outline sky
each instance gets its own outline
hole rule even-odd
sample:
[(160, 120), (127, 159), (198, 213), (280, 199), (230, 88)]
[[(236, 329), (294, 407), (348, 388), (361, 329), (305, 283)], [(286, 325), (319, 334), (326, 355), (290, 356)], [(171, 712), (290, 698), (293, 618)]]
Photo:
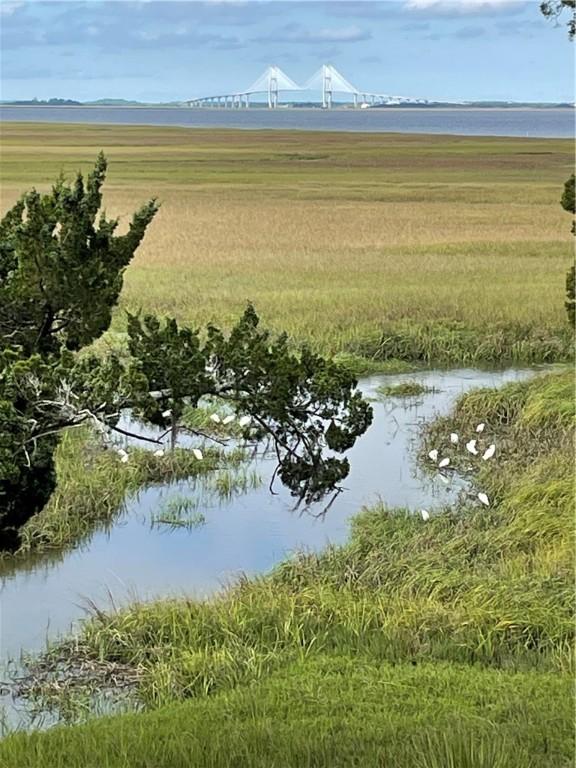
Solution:
[(544, 18), (539, 11), (539, 0), (329, 0), (290, 0), (267, 2), (256, 0), (212, 0), (204, 3), (187, 0), (83, 0), (0, 0), (0, 98), (4, 100), (59, 97), (83, 101), (101, 98), (122, 98), (146, 101), (174, 101), (247, 89), (270, 64), (280, 66), (296, 83), (305, 83), (323, 63), (333, 64), (358, 90), (436, 100), (574, 101), (573, 49), (564, 26)]

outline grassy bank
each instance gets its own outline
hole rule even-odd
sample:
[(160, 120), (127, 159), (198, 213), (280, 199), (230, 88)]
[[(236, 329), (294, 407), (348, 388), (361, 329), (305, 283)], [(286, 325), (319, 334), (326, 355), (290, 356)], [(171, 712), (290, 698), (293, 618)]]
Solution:
[(51, 551), (59, 553), (72, 546), (76, 547), (93, 534), (95, 528), (108, 526), (114, 522), (129, 497), (148, 485), (210, 476), (221, 477), (216, 470), (234, 470), (244, 462), (245, 456), (241, 450), (224, 451), (213, 447), (204, 447), (202, 461), (198, 460), (191, 451), (181, 448), (166, 452), (163, 456), (157, 456), (150, 450), (131, 448), (128, 463), (122, 463), (118, 454), (113, 449), (103, 449), (102, 442), (87, 429), (66, 431), (56, 453), (57, 486), (50, 500), (42, 512), (32, 517), (21, 530), (21, 547), (15, 554), (6, 554), (0, 558), (0, 573), (22, 563), (36, 554), (43, 555)]
[(139, 671), (141, 700), (152, 710), (144, 714), (120, 716), (43, 734), (10, 736), (0, 744), (0, 765), (10, 767), (25, 764), (41, 767), (112, 766), (339, 766), (387, 765), (431, 768), (566, 767), (573, 764), (572, 717), (573, 566), (573, 386), (570, 374), (555, 374), (463, 396), (450, 420), (440, 422), (428, 438), (437, 442), (453, 429), (465, 435), (481, 420), (496, 438), (497, 461), (485, 462), (476, 480), (492, 499), (489, 509), (469, 501), (433, 515), (430, 520), (377, 506), (355, 518), (348, 545), (290, 559), (262, 579), (243, 581), (216, 600), (201, 603), (183, 600), (136, 605), (117, 613), (100, 613), (87, 625), (74, 654), (95, 664), (114, 662)]
[(563, 183), (573, 168), (573, 148), (570, 140), (409, 135), (206, 130), (155, 127), (7, 124), (2, 125), (2, 205), (4, 209), (32, 184), (44, 189), (62, 171), (87, 170), (101, 147), (111, 161), (105, 206), (126, 224), (131, 211), (149, 195), (158, 195), (163, 205), (128, 273), (113, 329), (120, 339), (125, 324), (122, 309), (143, 309), (174, 316), (198, 326), (210, 321), (229, 325), (251, 299), (267, 325), (327, 353), (350, 353), (377, 360), (397, 359), (444, 365), (565, 360), (572, 354), (563, 306), (564, 280), (572, 249), (569, 219), (558, 205)]
[(299, 661), (259, 682), (189, 703), (171, 705), (146, 715), (129, 715), (70, 730), (59, 729), (44, 735), (14, 737), (0, 743), (0, 766), (9, 767), (81, 768), (187, 768), (206, 765), (212, 768), (294, 768), (390, 766), (413, 768), (567, 768), (571, 765), (570, 684), (535, 672), (507, 673), (448, 664), (396, 665), (356, 658), (317, 656), (308, 662)]

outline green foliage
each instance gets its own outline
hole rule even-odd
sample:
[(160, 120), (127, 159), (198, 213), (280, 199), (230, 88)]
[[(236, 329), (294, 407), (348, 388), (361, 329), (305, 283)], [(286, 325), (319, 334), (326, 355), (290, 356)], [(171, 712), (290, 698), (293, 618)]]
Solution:
[(564, 9), (568, 11), (568, 20), (567, 24), (570, 39), (574, 38), (576, 34), (576, 17), (575, 13), (576, 7), (576, 0), (543, 0), (540, 5), (541, 12), (547, 17), (556, 19), (563, 14)]
[(563, 194), (561, 200), (561, 204), (564, 210), (575, 215), (576, 211), (575, 184), (576, 180), (575, 174), (571, 174), (573, 175), (565, 182)]
[(99, 337), (110, 325), (111, 313), (121, 291), (123, 274), (158, 207), (152, 200), (135, 214), (126, 235), (114, 235), (118, 222), (100, 213), (106, 161), (101, 153), (85, 184), (80, 173), (72, 186), (60, 178), (50, 193), (41, 195), (34, 190), (23, 196), (0, 222), (0, 431), (2, 447), (0, 451), (0, 548), (15, 549), (22, 524), (45, 505), (55, 484), (53, 455), (61, 428), (76, 421), (80, 411), (86, 412), (106, 390), (105, 404), (112, 404), (111, 394), (117, 384), (118, 367), (114, 360), (102, 364), (82, 363), (77, 368), (71, 351), (77, 351)]
[(252, 426), (243, 436), (272, 441), (278, 458), (277, 475), (296, 497), (310, 504), (336, 488), (349, 471), (348, 459), (325, 455), (327, 450), (343, 454), (371, 424), (372, 410), (357, 391), (354, 374), (302, 347), (297, 354), (290, 352), (286, 334), (273, 340), (268, 332), (258, 330), (258, 317), (250, 304), (228, 337), (212, 325), (202, 337), (199, 330), (179, 327), (176, 320), (128, 315), (128, 360), (112, 352), (103, 357), (75, 354), (108, 329), (112, 311), (120, 293), (123, 274), (158, 207), (153, 200), (136, 213), (126, 235), (114, 235), (118, 222), (99, 214), (107, 162), (101, 154), (85, 185), (81, 174), (71, 186), (60, 179), (49, 194), (28, 193), (8, 212), (0, 225), (0, 432), (3, 441), (0, 456), (0, 548), (16, 548), (22, 524), (44, 506), (54, 486), (53, 453), (62, 429), (91, 421), (101, 433), (117, 429), (120, 410), (131, 407), (136, 416), (171, 432), (173, 449), (186, 408), (195, 409), (203, 397), (217, 398), (250, 419)]
[[(574, 326), (576, 319), (576, 268), (573, 263), (568, 272), (566, 278), (566, 299), (565, 306), (571, 326)], [(565, 184), (564, 191), (561, 200), (561, 204), (564, 210), (574, 215), (576, 211), (575, 186), (576, 181), (574, 173)], [(572, 227), (572, 233), (576, 236), (576, 221), (573, 220)]]
[(65, 349), (78, 350), (100, 336), (110, 325), (112, 309), (116, 303), (122, 287), (122, 276), (157, 209), (155, 201), (150, 202), (136, 213), (126, 235), (114, 235), (119, 222), (99, 213), (102, 202), (101, 188), (106, 174), (106, 160), (100, 153), (94, 169), (87, 177), (86, 185), (80, 173), (73, 185), (67, 185), (61, 177), (50, 193), (42, 195), (34, 190), (25, 195), (5, 216), (0, 224), (0, 348), (20, 348), (26, 357), (37, 352), (44, 357)]
[(177, 430), (187, 405), (194, 409), (202, 398), (211, 397), (230, 404), (239, 415), (249, 417), (252, 426), (245, 435), (257, 440), (269, 439), (273, 442), (278, 460), (277, 475), (294, 495), (308, 504), (321, 498), (347, 476), (349, 468), (348, 460), (325, 455), (325, 449), (342, 454), (354, 445), (357, 438), (365, 432), (372, 420), (372, 410), (356, 389), (357, 381), (351, 372), (303, 347), (295, 354), (291, 351), (286, 334), (273, 339), (269, 332), (259, 330), (259, 318), (250, 304), (228, 336), (214, 326), (209, 326), (206, 341), (202, 342), (198, 331), (183, 329), (172, 318), (163, 325), (153, 317), (130, 316), (128, 330), (132, 361), (127, 375), (133, 386), (132, 401), (136, 415), (166, 429)]

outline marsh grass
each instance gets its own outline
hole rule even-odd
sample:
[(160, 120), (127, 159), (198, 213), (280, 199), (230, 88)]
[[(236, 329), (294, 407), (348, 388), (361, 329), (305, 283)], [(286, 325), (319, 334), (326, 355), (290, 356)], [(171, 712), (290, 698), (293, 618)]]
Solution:
[[(434, 447), (448, 446), (450, 433), (455, 430), (460, 436), (460, 447), (470, 438), (482, 438), (485, 444), (495, 442), (497, 450), (498, 471), (493, 471), (493, 462), (477, 463), (481, 470), (481, 478), (496, 488), (511, 480), (514, 474), (534, 465), (535, 460), (548, 458), (553, 462), (555, 457), (561, 461), (572, 451), (574, 438), (574, 376), (570, 370), (550, 375), (538, 376), (529, 382), (515, 382), (495, 390), (475, 390), (459, 399), (452, 415), (438, 419), (426, 428), (423, 435), (422, 455)], [(475, 430), (478, 422), (485, 422), (485, 432), (478, 435)]]
[(571, 751), (570, 682), (537, 672), (507, 673), (483, 668), (442, 663), (388, 664), (358, 657), (317, 655), (314, 659), (298, 661), (255, 682), (183, 703), (172, 703), (155, 711), (100, 719), (75, 728), (57, 728), (45, 733), (17, 734), (0, 741), (0, 764), (5, 768), (133, 768), (137, 766), (160, 768), (335, 768), (363, 768), (367, 766), (417, 768), (569, 768)]
[[(481, 466), (476, 478), (493, 500), (488, 510), (465, 501), (424, 521), (405, 511), (376, 506), (355, 518), (348, 544), (288, 559), (265, 578), (241, 580), (213, 601), (167, 600), (96, 613), (83, 629), (81, 640), (60, 662), (65, 665), (114, 665), (136, 673), (139, 702), (151, 710), (42, 734), (17, 734), (0, 742), (0, 765), (8, 767), (97, 768), (219, 766), (386, 766), (440, 768), (564, 768), (573, 764), (573, 386), (569, 376), (556, 375), (462, 397), (450, 418), (438, 422), (428, 434), (435, 441), (484, 421), (498, 442), (498, 461)], [(206, 131), (100, 126), (9, 126), (3, 128), (3, 207), (31, 184), (46, 186), (63, 170), (88, 169), (100, 147), (110, 159), (108, 210), (126, 225), (128, 211), (154, 193), (164, 204), (127, 276), (109, 342), (122, 346), (125, 309), (155, 311), (199, 326), (211, 321), (229, 327), (250, 298), (266, 324), (367, 374), (375, 367), (558, 361), (572, 358), (572, 337), (564, 318), (564, 276), (571, 253), (569, 227), (557, 201), (573, 162), (570, 141), (379, 135), (326, 134)], [(81, 451), (72, 434), (63, 441), (60, 488), (47, 509), (24, 532), (23, 551), (81, 539), (91, 528), (94, 515), (105, 526), (117, 513), (127, 492), (149, 482), (163, 482), (201, 470), (186, 451), (161, 461), (143, 451), (124, 466), (113, 456)], [(69, 675), (66, 701), (102, 685), (88, 674), (80, 685)], [(39, 684), (38, 696), (63, 669), (57, 664)], [(217, 450), (202, 467), (221, 467)]]
[(261, 484), (261, 477), (257, 471), (243, 468), (238, 470), (221, 470), (214, 474), (209, 481), (209, 486), (217, 495), (222, 500), (229, 500), (235, 496), (243, 494), (250, 490), (258, 488)]
[(433, 393), (437, 391), (434, 387), (430, 387), (415, 381), (407, 381), (392, 385), (381, 385), (376, 388), (376, 392), (379, 398), (386, 398), (390, 397), (397, 398), (415, 398), (425, 394)]
[(21, 547), (15, 554), (2, 556), (2, 567), (9, 568), (10, 564), (19, 562), (35, 554), (60, 551), (71, 546), (76, 546), (89, 537), (96, 528), (110, 526), (122, 511), (126, 500), (144, 487), (187, 479), (203, 478), (225, 468), (233, 472), (239, 469), (247, 456), (241, 448), (225, 450), (212, 446), (204, 447), (203, 460), (199, 461), (189, 449), (181, 448), (166, 452), (163, 456), (155, 456), (153, 451), (135, 448), (130, 449), (128, 463), (121, 463), (115, 451), (103, 448), (99, 440), (87, 430), (70, 430), (64, 434), (56, 455), (57, 487), (44, 510), (30, 519), (21, 532)]
[(6, 124), (3, 128), (3, 208), (33, 183), (45, 188), (63, 168), (67, 174), (89, 167), (99, 149), (104, 149), (110, 161), (106, 206), (126, 226), (128, 213), (151, 193), (162, 199), (162, 207), (128, 271), (112, 333), (121, 334), (125, 328), (123, 309), (169, 314), (198, 327), (210, 321), (229, 327), (251, 299), (267, 327), (288, 332), (296, 342), (307, 342), (319, 351), (379, 362), (393, 360), (423, 364), (465, 364), (567, 360), (573, 355), (564, 312), (564, 277), (573, 250), (566, 216), (558, 204), (559, 192), (572, 166), (572, 145), (566, 140), (357, 134), (351, 144), (347, 133), (210, 131), (170, 128)]
[(202, 527), (206, 522), (206, 518), (204, 513), (198, 509), (202, 500), (196, 496), (186, 496), (179, 493), (169, 497), (165, 503), (161, 505), (160, 509), (152, 514), (151, 521), (152, 527), (168, 526), (170, 528), (183, 528), (192, 529)]
[[(243, 733), (246, 765), (267, 765), (268, 754), (261, 742), (266, 723), (286, 722), (285, 730), (274, 727), (269, 743), (295, 757), (300, 747), (319, 759), (302, 765), (334, 765), (328, 733), (341, 745), (340, 765), (391, 764), (411, 766), (568, 766), (573, 758), (571, 701), (574, 627), (573, 604), (573, 398), (568, 374), (551, 374), (496, 390), (483, 390), (462, 396), (450, 420), (438, 423), (449, 430), (479, 423), (499, 424), (501, 440), (522, 439), (513, 454), (492, 465), (483, 479), (495, 501), (489, 509), (462, 504), (438, 513), (428, 521), (404, 511), (375, 506), (354, 518), (349, 543), (317, 553), (300, 553), (260, 579), (242, 579), (218, 597), (206, 602), (182, 599), (135, 604), (119, 611), (97, 612), (85, 625), (75, 661), (115, 663), (138, 671), (139, 702), (156, 710), (137, 720), (118, 719), (90, 725), (84, 730), (8, 739), (3, 754), (14, 755), (26, 744), (46, 761), (61, 749), (75, 760), (85, 739), (99, 738), (109, 745), (110, 765), (124, 765), (112, 744), (135, 739), (146, 721), (166, 730), (175, 717), (202, 718), (207, 706), (230, 720), (225, 733), (205, 753), (203, 745), (214, 732), (211, 725), (194, 726), (173, 747), (189, 743), (198, 765), (217, 765), (224, 754), (238, 755), (238, 733)], [(178, 764), (172, 751), (149, 745), (157, 765)], [(555, 451), (542, 451), (540, 441), (545, 433), (555, 434)], [(189, 707), (180, 711), (173, 703), (189, 699)], [(248, 723), (239, 715), (245, 705), (250, 713)], [(306, 708), (301, 721), (296, 697)], [(320, 728), (306, 729), (314, 717)], [(352, 725), (343, 728), (339, 713)], [(283, 692), (269, 699), (272, 689)]]

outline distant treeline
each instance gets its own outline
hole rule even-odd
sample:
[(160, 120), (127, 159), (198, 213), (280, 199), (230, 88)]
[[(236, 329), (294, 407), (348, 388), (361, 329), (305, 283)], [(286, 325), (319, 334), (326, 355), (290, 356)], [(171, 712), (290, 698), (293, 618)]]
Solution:
[(25, 100), (4, 101), (0, 103), (7, 105), (28, 106), (37, 106), (48, 105), (52, 106), (56, 105), (59, 106), (82, 105), (82, 103), (74, 100), (57, 98), (53, 98), (48, 100), (39, 100), (37, 99)]

